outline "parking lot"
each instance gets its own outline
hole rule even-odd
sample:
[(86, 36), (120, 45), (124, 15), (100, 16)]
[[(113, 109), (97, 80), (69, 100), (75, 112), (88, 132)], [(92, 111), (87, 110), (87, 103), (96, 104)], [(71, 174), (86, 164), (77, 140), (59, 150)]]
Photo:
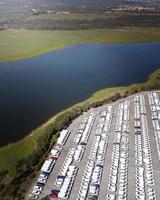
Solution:
[(134, 199), (141, 200), (160, 200), (160, 192), (159, 188), (160, 180), (160, 99), (160, 93), (156, 92), (144, 92), (146, 93), (137, 94), (127, 98), (118, 101), (111, 104), (92, 109), (74, 120), (67, 130), (62, 131), (58, 140), (50, 153), (48, 158), (43, 165), (39, 174), (31, 188), (28, 194), (34, 199), (56, 199), (83, 200), (87, 199), (94, 200), (130, 200)]

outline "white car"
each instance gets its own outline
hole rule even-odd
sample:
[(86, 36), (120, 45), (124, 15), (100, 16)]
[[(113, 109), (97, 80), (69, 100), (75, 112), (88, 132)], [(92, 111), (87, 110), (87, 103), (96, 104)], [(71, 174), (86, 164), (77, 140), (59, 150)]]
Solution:
[(48, 176), (44, 174), (40, 174), (39, 178), (46, 179), (48, 178)]
[(99, 187), (92, 185), (91, 185), (89, 189), (89, 196), (98, 196), (99, 192)]
[(107, 195), (107, 199), (105, 200), (115, 200), (116, 196), (112, 194), (111, 195)]
[(34, 194), (30, 194), (29, 197), (34, 200), (38, 199), (39, 197), (39, 196)]
[(42, 178), (39, 178), (38, 181), (40, 183), (46, 183), (47, 180)]
[(34, 189), (32, 190), (32, 194), (37, 195), (38, 195), (42, 192), (41, 191)]
[(41, 190), (44, 189), (40, 186), (35, 185), (33, 188), (35, 190), (43, 191)]

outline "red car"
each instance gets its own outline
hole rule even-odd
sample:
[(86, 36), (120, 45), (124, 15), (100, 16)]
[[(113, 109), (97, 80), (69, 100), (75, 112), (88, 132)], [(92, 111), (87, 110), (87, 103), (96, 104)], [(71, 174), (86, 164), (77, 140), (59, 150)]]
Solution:
[(56, 189), (54, 189), (50, 192), (53, 192), (48, 196), (52, 199), (58, 198), (58, 194), (60, 191)]
[(54, 199), (58, 198), (58, 194), (56, 193), (52, 194), (50, 194), (49, 197), (50, 199)]
[(53, 160), (57, 160), (58, 158), (59, 157), (52, 156), (51, 159)]

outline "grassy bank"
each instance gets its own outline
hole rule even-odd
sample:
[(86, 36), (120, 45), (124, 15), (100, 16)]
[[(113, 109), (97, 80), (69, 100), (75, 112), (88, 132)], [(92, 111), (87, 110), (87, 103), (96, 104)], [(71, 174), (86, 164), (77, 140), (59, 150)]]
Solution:
[(22, 27), (22, 25), (18, 25), (16, 28), (21, 27), (32, 30), (83, 30), (99, 28), (113, 29), (123, 27), (149, 27), (147, 28), (156, 27), (160, 27), (160, 14), (157, 12), (142, 12), (118, 11), (114, 11), (112, 12), (111, 11), (107, 12), (81, 13), (67, 13), (69, 14), (61, 13), (43, 14), (31, 16), (27, 18), (24, 19), (24, 23)]
[(138, 28), (104, 29), (78, 30), (66, 30), (68, 31), (61, 30), (51, 31), (47, 30), (43, 31), (19, 29), (20, 30), (12, 30), (14, 29), (8, 30), (0, 31), (0, 61), (10, 61), (34, 56), (53, 50), (59, 49), (69, 45), (86, 43), (99, 44), (137, 43), (142, 42), (160, 42), (160, 28), (150, 28)]
[(5, 195), (5, 200), (10, 199), (22, 199), (29, 185), (36, 175), (42, 163), (46, 157), (53, 144), (55, 143), (61, 129), (62, 129), (73, 119), (78, 116), (91, 107), (96, 107), (116, 100), (141, 91), (149, 90), (160, 89), (160, 69), (153, 73), (145, 83), (138, 84), (134, 84), (127, 87), (119, 87), (104, 89), (99, 91), (95, 93), (88, 99), (58, 114), (52, 118), (47, 122), (37, 129), (33, 131), (26, 137), (22, 140), (16, 143), (7, 145), (7, 146), (0, 148), (0, 198)]

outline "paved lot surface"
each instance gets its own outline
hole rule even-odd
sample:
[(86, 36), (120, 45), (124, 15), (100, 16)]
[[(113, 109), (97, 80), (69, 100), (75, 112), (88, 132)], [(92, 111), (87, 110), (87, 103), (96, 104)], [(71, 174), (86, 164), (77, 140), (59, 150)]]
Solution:
[[(55, 186), (56, 179), (59, 174), (65, 159), (69, 150), (74, 146), (76, 150), (79, 145), (84, 146), (85, 150), (82, 158), (80, 162), (76, 162), (73, 157), (71, 165), (77, 167), (78, 171), (71, 186), (71, 190), (68, 194), (68, 200), (82, 200), (89, 199), (94, 196), (97, 197), (92, 199), (104, 200), (109, 199), (120, 199), (119, 200), (123, 199), (132, 200), (132, 199), (149, 200), (160, 199), (160, 191), (159, 187), (160, 183), (160, 105), (160, 94), (153, 92), (137, 94), (109, 105), (102, 106), (85, 113), (78, 118), (74, 120), (68, 129), (71, 133), (65, 145), (63, 145), (63, 149), (38, 199), (42, 199), (51, 193), (51, 190), (56, 189), (61, 190), (61, 187)], [(94, 116), (88, 132), (88, 139), (84, 145), (81, 140), (78, 144), (74, 142), (80, 126), (84, 119), (88, 120), (90, 116)], [(93, 167), (91, 170), (91, 175), (88, 180), (85, 179), (84, 174), (88, 161), (93, 161)], [(93, 176), (95, 168), (100, 162), (102, 165), (102, 170), (99, 173), (96, 185), (93, 180)], [(91, 194), (90, 186), (95, 184), (98, 192), (95, 195)], [(101, 141), (105, 143), (103, 151), (100, 150), (102, 144)], [(86, 182), (86, 187), (82, 186), (82, 182)], [(83, 190), (86, 190), (86, 195), (83, 195)], [(94, 157), (93, 151), (97, 152)], [(95, 141), (97, 141), (97, 150)], [(59, 200), (64, 198), (56, 198)]]

